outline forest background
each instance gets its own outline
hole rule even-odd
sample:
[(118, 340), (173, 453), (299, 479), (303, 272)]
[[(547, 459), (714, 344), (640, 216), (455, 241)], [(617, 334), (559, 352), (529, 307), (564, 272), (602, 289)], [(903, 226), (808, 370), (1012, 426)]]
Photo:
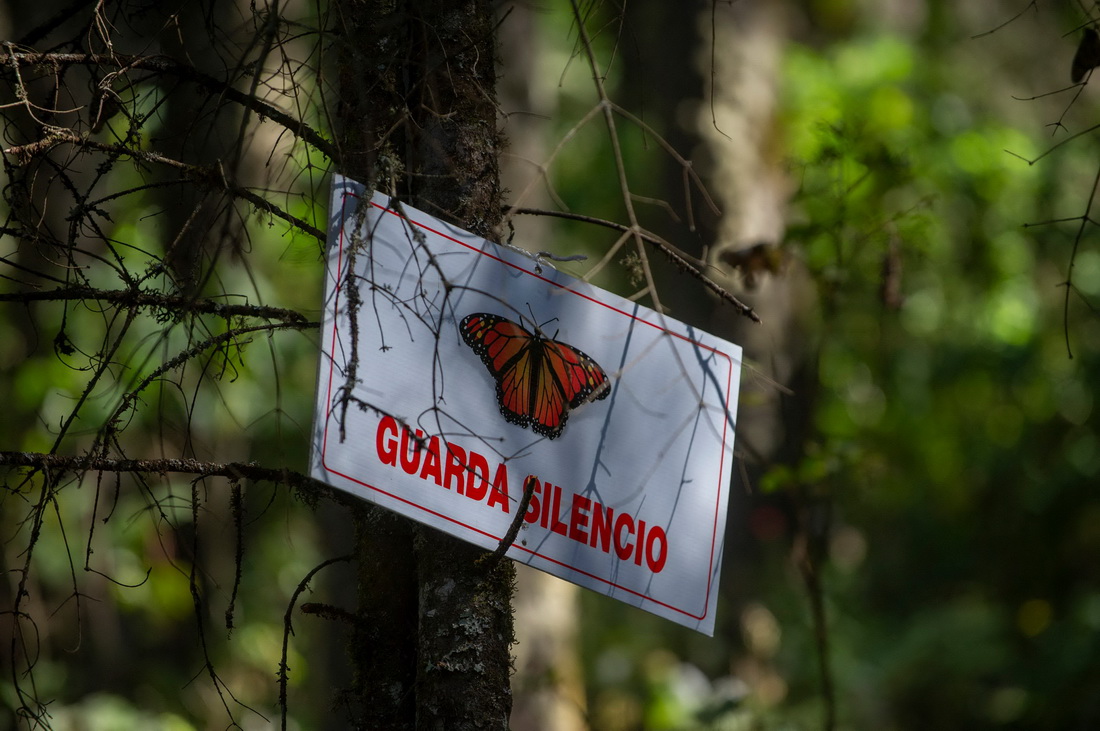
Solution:
[[(518, 245), (589, 260), (561, 267), (747, 347), (718, 628), (713, 640), (552, 579), (520, 575), (514, 728), (1092, 728), (1100, 725), (1100, 443), (1094, 411), (1100, 380), (1100, 254), (1090, 213), (1100, 174), (1090, 29), (1100, 10), (1087, 2), (812, 1), (743, 2), (498, 4), (499, 98), (507, 204), (641, 226), (675, 247), (761, 317), (757, 325), (652, 249), (615, 248), (622, 232), (589, 222), (521, 213), (510, 218)], [(301, 612), (302, 604), (353, 605), (354, 576), (338, 558), (353, 550), (353, 533), (343, 504), (270, 479), (60, 470), (56, 481), (31, 472), (17, 454), (86, 455), (107, 444), (133, 460), (175, 458), (304, 472), (315, 384), (322, 261), (315, 231), (325, 229), (329, 160), (279, 123), (221, 113), (227, 93), (148, 76), (149, 69), (33, 68), (13, 63), (11, 54), (32, 50), (146, 54), (186, 63), (303, 121), (325, 138), (339, 91), (325, 67), (336, 4), (183, 4), (173, 13), (128, 3), (11, 3), (4, 4), (4, 226), (0, 243), (0, 445), (5, 473), (0, 502), (1, 706), (43, 703), (53, 728), (266, 728), (281, 717), (289, 728), (343, 728), (347, 678), (342, 621)], [(137, 312), (88, 296), (54, 300), (33, 293), (65, 288), (118, 289), (124, 285), (274, 309), (249, 333), (229, 310), (179, 313), (162, 301)], [(31, 219), (63, 240), (69, 227), (92, 242), (73, 260), (57, 258), (24, 225)], [(210, 163), (224, 181), (180, 193), (181, 171), (164, 160)], [(581, 18), (600, 71), (596, 85), (577, 27)], [(118, 165), (120, 140), (140, 152)], [(1085, 84), (1070, 83), (1076, 53)], [(602, 121), (613, 103), (617, 137)], [(62, 137), (73, 129), (100, 147)]]

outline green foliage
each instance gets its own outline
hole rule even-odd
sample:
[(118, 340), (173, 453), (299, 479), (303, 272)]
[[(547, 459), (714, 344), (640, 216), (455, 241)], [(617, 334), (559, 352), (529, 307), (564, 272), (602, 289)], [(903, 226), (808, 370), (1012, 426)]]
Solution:
[[(286, 607), (300, 580), (320, 561), (318, 520), (281, 487), (244, 482), (240, 527), (236, 524), (226, 479), (80, 472), (47, 481), (41, 472), (27, 481), (18, 470), (7, 470), (0, 505), (5, 540), (2, 557), (12, 592), (30, 554), (23, 632), (35, 689), (57, 728), (187, 728), (225, 726), (227, 714), (216, 686), (203, 681), (209, 659), (236, 717), (277, 718), (275, 675), (281, 658)], [(125, 458), (192, 457), (199, 460), (251, 462), (300, 470), (306, 462), (316, 365), (314, 336), (256, 331), (207, 348), (196, 345), (258, 320), (189, 313), (168, 307), (118, 307), (100, 302), (40, 302), (24, 308), (8, 303), (0, 320), (0, 356), (6, 376), (0, 386), (10, 416), (0, 421), (3, 450), (75, 455), (99, 443), (106, 454)], [(137, 278), (142, 292), (171, 296), (178, 294), (163, 261), (176, 233), (165, 219), (166, 202), (139, 168), (119, 164), (102, 177), (102, 190), (128, 192), (100, 205), (105, 245), (85, 244), (94, 254), (78, 281), (104, 290), (125, 290)], [(241, 207), (242, 236), (251, 249), (212, 268), (205, 295), (230, 304), (251, 302), (309, 311), (320, 303), (320, 245)], [(290, 694), (325, 684), (322, 652), (307, 660), (300, 647), (320, 633), (298, 620), (288, 652)], [(292, 214), (311, 219), (324, 207), (325, 187), (288, 197)], [(14, 710), (20, 703), (8, 672), (0, 682), (0, 706)], [(28, 532), (42, 494), (49, 495), (32, 551), (27, 551)], [(295, 720), (308, 722), (324, 712), (303, 703)], [(25, 694), (30, 686), (25, 666), (16, 669)], [(61, 425), (75, 412), (72, 428), (59, 438)], [(238, 528), (244, 564), (236, 566)], [(5, 608), (11, 610), (12, 593), (4, 593)]]
[[(1081, 658), (1095, 635), (1078, 617), (1091, 617), (1100, 576), (1081, 561), (1081, 537), (1095, 550), (1093, 530), (1066, 528), (1095, 518), (1100, 442), (1091, 411), (1100, 385), (1095, 313), (1073, 303), (1067, 325), (1074, 358), (1068, 356), (1062, 324), (1064, 289), (1057, 286), (1071, 263), (1066, 248), (1048, 246), (1055, 231), (1022, 227), (1060, 214), (1050, 201), (1076, 199), (1080, 215), (1086, 202), (1078, 179), (1059, 178), (1056, 167), (1026, 164), (1039, 150), (1026, 134), (985, 110), (984, 95), (1004, 91), (972, 88), (966, 70), (945, 74), (952, 57), (935, 57), (913, 40), (891, 37), (856, 38), (824, 52), (793, 46), (787, 58), (785, 120), (798, 188), (790, 247), (818, 284), (818, 316), (808, 331), (816, 343), (817, 374), (812, 431), (800, 463), (775, 466), (763, 480), (765, 488), (826, 490), (844, 529), (858, 532), (870, 551), (853, 576), (826, 575), (832, 658), (844, 726), (908, 728), (1067, 727), (1096, 716), (1085, 698), (1100, 678)], [(790, 617), (794, 652), (783, 663), (794, 707), (817, 694), (813, 648)], [(884, 301), (885, 268), (893, 256), (899, 265), (903, 302)], [(1092, 250), (1083, 260), (1082, 292), (1093, 287)], [(1095, 145), (1082, 139), (1081, 148), (1096, 166)]]
[[(1033, 224), (1084, 214), (1100, 156), (1095, 140), (1082, 138), (1033, 166), (1027, 163), (1044, 151), (1043, 125), (1060, 116), (1065, 98), (1003, 112), (1018, 79), (994, 77), (964, 62), (977, 41), (866, 30), (816, 48), (792, 42), (785, 52), (780, 122), (793, 192), (785, 248), (790, 269), (807, 272), (815, 295), (798, 326), (809, 347), (809, 377), (786, 402), (810, 425), (788, 462), (770, 465), (758, 483), (753, 516), (771, 516), (750, 545), (736, 536), (728, 550), (754, 550), (752, 575), (731, 591), (758, 601), (724, 620), (726, 663), (691, 637), (630, 615), (631, 640), (605, 625), (588, 636), (594, 706), (620, 710), (595, 720), (600, 728), (821, 729), (823, 706), (817, 647), (805, 585), (790, 568), (813, 537), (805, 515), (829, 505), (822, 583), (839, 728), (1070, 728), (1098, 723), (1095, 699), (1100, 547), (1100, 434), (1094, 414), (1100, 391), (1100, 326), (1096, 308), (1100, 260), (1090, 230), (1071, 261), (1071, 242), (1080, 220), (1041, 226)], [(1045, 91), (1062, 85), (1059, 69), (1035, 82)], [(1065, 281), (1072, 262), (1074, 288), (1066, 308)], [(740, 694), (727, 694), (732, 678), (747, 683)]]
[[(755, 485), (747, 534), (728, 538), (743, 573), (727, 579), (714, 641), (599, 597), (587, 596), (582, 648), (592, 723), (597, 728), (819, 729), (823, 706), (815, 629), (799, 565), (819, 538), (827, 636), (840, 728), (1086, 728), (1100, 723), (1095, 691), (1100, 681), (1100, 434), (1094, 413), (1100, 393), (1100, 252), (1089, 229), (1074, 247), (1100, 157), (1096, 141), (1085, 135), (1030, 166), (1050, 142), (1042, 127), (1062, 118), (1064, 97), (1008, 107), (1025, 77), (1045, 92), (1064, 84), (1065, 68), (1023, 75), (1011, 29), (1030, 22), (1027, 35), (1073, 46), (1031, 15), (980, 42), (945, 30), (945, 4), (927, 3), (928, 23), (886, 32), (859, 27), (855, 2), (810, 2), (821, 46), (790, 44), (785, 52), (779, 136), (793, 188), (784, 253), (814, 288), (798, 328), (808, 346), (807, 379), (789, 400), (807, 428)], [(302, 577), (320, 560), (325, 530), (318, 519), (273, 486), (247, 485), (241, 514), (245, 569), (237, 586), (236, 527), (228, 480), (86, 475), (23, 483), (12, 471), (0, 504), (7, 537), (30, 515), (44, 517), (30, 564), (29, 611), (43, 623), (34, 681), (59, 726), (189, 728), (225, 725), (222, 686), (269, 720), (273, 716), (286, 606)], [(54, 451), (60, 425), (80, 402), (78, 418), (56, 452), (79, 455), (99, 437), (122, 434), (117, 456), (169, 455), (300, 467), (304, 463), (317, 355), (312, 336), (254, 333), (191, 354), (177, 367), (159, 370), (199, 342), (241, 326), (241, 320), (150, 308), (125, 327), (123, 308), (82, 303), (9, 306), (0, 320), (1, 439), (6, 450)], [(559, 41), (542, 63), (561, 88), (549, 138), (564, 144), (548, 170), (554, 194), (567, 209), (622, 221), (623, 203), (602, 115), (592, 113), (598, 101), (566, 13), (546, 13), (541, 37)], [(80, 280), (103, 289), (121, 289), (138, 276), (143, 291), (174, 293), (164, 261), (178, 231), (163, 221), (166, 199), (142, 166), (115, 165), (100, 186), (126, 195), (102, 203), (94, 218), (103, 228)], [(200, 295), (316, 311), (321, 263), (316, 241), (242, 205), (234, 210), (246, 243), (213, 268)], [(626, 172), (636, 196), (659, 196), (664, 150), (636, 125), (617, 116)], [(291, 694), (332, 691), (319, 656), (305, 651), (321, 631), (296, 618), (288, 654)], [(279, 201), (287, 212), (310, 222), (324, 221), (324, 187), (307, 158), (282, 162), (303, 175)], [(618, 233), (561, 223), (555, 254), (591, 253), (596, 262)], [(594, 40), (610, 84), (621, 73), (630, 35), (611, 25)], [(626, 249), (598, 281), (629, 293), (641, 260)], [(162, 98), (152, 83), (132, 86), (135, 113), (158, 115)], [(1092, 125), (1089, 87), (1063, 122), (1071, 134)], [(64, 661), (66, 650), (93, 643), (103, 657), (90, 671)], [(161, 119), (154, 115), (133, 148), (153, 150)], [(5, 540), (4, 567), (21, 569), (24, 544)], [(324, 701), (297, 707), (304, 727), (325, 715)], [(90, 377), (115, 342), (110, 368), (86, 394)], [(831, 521), (814, 537), (805, 528), (825, 505)], [(17, 705), (10, 673), (0, 679), (2, 704)], [(209, 658), (226, 685), (198, 682)], [(977, 43), (994, 57), (974, 65)]]

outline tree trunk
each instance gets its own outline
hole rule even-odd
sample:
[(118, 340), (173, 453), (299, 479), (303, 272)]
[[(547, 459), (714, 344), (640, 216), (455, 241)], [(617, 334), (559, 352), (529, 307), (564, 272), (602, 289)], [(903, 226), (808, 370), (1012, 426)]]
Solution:
[[(494, 6), (486, 0), (350, 0), (337, 5), (337, 21), (344, 43), (339, 67), (342, 171), (432, 214), (453, 221), (478, 234), (492, 238), (502, 215), (498, 164), (501, 142), (497, 129), (495, 90), (496, 66)], [(507, 728), (511, 702), (509, 682), (512, 623), (510, 602), (515, 571), (508, 560), (490, 572), (476, 562), (484, 552), (449, 536), (370, 510), (360, 524), (360, 620), (352, 650), (360, 723), (369, 728)]]

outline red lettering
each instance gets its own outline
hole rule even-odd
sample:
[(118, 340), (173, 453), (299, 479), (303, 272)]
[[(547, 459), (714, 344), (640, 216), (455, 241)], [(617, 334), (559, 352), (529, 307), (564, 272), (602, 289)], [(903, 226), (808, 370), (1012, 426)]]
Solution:
[(409, 474), (415, 474), (418, 470), (420, 458), (421, 444), (424, 435), (420, 429), (416, 430), (416, 439), (411, 438), (410, 432), (407, 427), (402, 432), (400, 455), (400, 461), (402, 469)]
[[(546, 529), (578, 543), (609, 553), (613, 550), (619, 560), (645, 566), (654, 574), (661, 572), (667, 564), (670, 551), (668, 536), (661, 526), (649, 526), (645, 521), (603, 505), (581, 494), (570, 494), (563, 517), (563, 488), (528, 474), (523, 481), (524, 489), (531, 488), (531, 497), (523, 517), (527, 524), (539, 524)], [(393, 416), (383, 416), (379, 422), (375, 440), (376, 452), (381, 463), (393, 467), (399, 465), (406, 472), (477, 501), (485, 500), (488, 507), (498, 507), (507, 515), (511, 506), (506, 463), (497, 464), (490, 480), (489, 461), (479, 453), (450, 444), (437, 435), (426, 440), (422, 430), (413, 431), (402, 425)]]
[[(659, 573), (665, 564), (668, 556), (668, 547), (667, 536), (664, 531), (660, 526), (653, 526), (649, 532), (645, 544), (647, 565), (652, 573)], [(661, 545), (659, 557), (655, 557), (654, 552), (654, 544), (659, 541)]]
[(465, 493), (467, 497), (476, 500), (480, 500), (484, 498), (488, 490), (488, 465), (486, 459), (478, 453), (470, 451), (469, 455), (468, 474)]
[(442, 480), (441, 463), (439, 451), (439, 440), (438, 436), (433, 436), (428, 445), (423, 463), (423, 467), (420, 473), (420, 478), (425, 480), (432, 478), (437, 485), (442, 485)]
[(628, 538), (633, 534), (634, 526), (632, 517), (627, 513), (620, 513), (615, 522), (614, 536), (616, 553), (620, 560), (627, 560), (631, 557), (632, 545), (628, 542), (623, 541), (622, 536), (622, 529), (626, 526)]
[(524, 518), (525, 522), (533, 524), (539, 519), (540, 507), (539, 494), (541, 486), (539, 481), (535, 476), (531, 475), (526, 479), (533, 481), (534, 485), (531, 499), (528, 505)]
[(558, 486), (550, 485), (549, 483), (545, 483), (553, 492), (552, 525), (551, 523), (550, 530), (563, 536), (567, 536), (567, 528), (566, 524), (559, 521), (562, 489)]
[(507, 472), (506, 465), (502, 462), (498, 467), (493, 480), (492, 490), (487, 505), (491, 507), (499, 504), (503, 512), (508, 513), (508, 495)]
[(592, 501), (588, 498), (578, 494), (574, 494), (570, 513), (569, 532), (569, 538), (582, 543), (587, 543), (587, 529), (589, 518), (588, 512), (591, 507)]
[(387, 415), (380, 421), (376, 437), (376, 446), (379, 458), (382, 463), (389, 466), (395, 466), (397, 461), (397, 438), (398, 426), (396, 420), (391, 416)]
[(541, 527), (545, 528), (549, 528), (549, 517), (552, 506), (552, 498), (553, 486), (549, 483), (543, 483), (542, 490), (543, 500), (542, 509), (539, 522)]
[[(386, 415), (380, 419), (375, 440), (376, 451), (381, 462), (394, 468), (399, 464), (403, 471), (477, 501), (487, 499), (487, 507), (498, 507), (506, 514), (510, 512), (510, 500), (507, 465), (503, 463), (497, 464), (490, 483), (490, 465), (484, 456), (448, 443), (437, 434), (426, 440), (422, 430), (413, 431), (399, 424), (395, 417)], [(550, 502), (544, 493), (542, 502), (533, 496), (524, 517), (529, 524), (539, 520), (540, 512), (545, 515)], [(565, 526), (558, 523), (553, 530), (565, 535)], [(534, 480), (536, 493), (540, 487), (537, 477), (530, 475), (527, 479)], [(560, 507), (560, 488), (558, 488), (555, 507)], [(579, 525), (583, 526), (587, 523), (583, 519)]]
[(592, 529), (590, 535), (590, 545), (596, 547), (598, 543), (600, 550), (606, 553), (610, 553), (610, 544), (614, 514), (614, 510), (609, 507), (604, 508), (600, 503), (595, 503), (592, 515)]
[(466, 470), (465, 464), (466, 460), (465, 452), (462, 448), (448, 443), (447, 449), (445, 473), (443, 482), (443, 486), (451, 490), (452, 477), (457, 485), (456, 489), (459, 494), (464, 494), (465, 490)]

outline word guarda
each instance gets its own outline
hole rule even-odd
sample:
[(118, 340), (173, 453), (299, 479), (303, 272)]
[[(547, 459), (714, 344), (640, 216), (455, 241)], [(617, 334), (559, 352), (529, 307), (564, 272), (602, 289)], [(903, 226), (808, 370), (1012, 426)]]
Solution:
[[(524, 485), (534, 480), (533, 495), (523, 519), (529, 528), (539, 527), (591, 548), (640, 566), (644, 563), (651, 572), (658, 573), (663, 569), (669, 554), (668, 538), (664, 529), (577, 493), (568, 498), (565, 489), (528, 474), (519, 484)], [(388, 414), (380, 420), (376, 435), (376, 452), (381, 463), (476, 501), (484, 501), (487, 508), (497, 507), (507, 515), (511, 510), (508, 464), (501, 462), (492, 467), (483, 455), (434, 436), (427, 438), (421, 430), (412, 431)]]

